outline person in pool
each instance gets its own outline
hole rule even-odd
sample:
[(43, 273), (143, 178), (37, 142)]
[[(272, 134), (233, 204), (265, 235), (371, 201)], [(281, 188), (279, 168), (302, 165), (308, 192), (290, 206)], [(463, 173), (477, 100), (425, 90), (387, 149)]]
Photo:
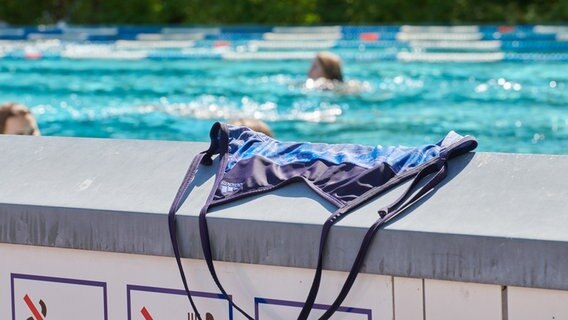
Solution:
[(322, 90), (326, 91), (329, 90), (339, 94), (357, 94), (371, 89), (367, 82), (363, 82), (356, 80), (345, 81), (343, 77), (342, 68), (342, 62), (340, 57), (330, 52), (321, 52), (316, 55), (308, 72), (308, 78), (303, 86), (307, 89)]
[(230, 124), (237, 126), (242, 126), (247, 127), (253, 130), (254, 131), (263, 133), (268, 136), (270, 137), (274, 137), (274, 135), (272, 131), (268, 125), (264, 122), (260, 120), (256, 119), (248, 118), (244, 118), (240, 119), (237, 119), (230, 122)]
[(324, 91), (331, 90), (340, 93), (351, 93), (350, 86), (351, 83), (345, 83), (343, 78), (342, 69), (342, 63), (340, 57), (330, 52), (321, 52), (316, 55), (308, 72), (308, 78), (305, 83), (305, 89), (326, 90)]
[(343, 77), (342, 72), (341, 61), (340, 57), (332, 53), (328, 52), (319, 52), (315, 57), (313, 61), (310, 69), (308, 73), (308, 78), (315, 81), (319, 79), (325, 79), (339, 82), (343, 82)]
[(0, 134), (25, 135), (30, 135), (39, 136), (40, 132), (36, 121), (33, 115), (29, 109), (21, 104), (13, 103), (7, 103), (0, 106)]

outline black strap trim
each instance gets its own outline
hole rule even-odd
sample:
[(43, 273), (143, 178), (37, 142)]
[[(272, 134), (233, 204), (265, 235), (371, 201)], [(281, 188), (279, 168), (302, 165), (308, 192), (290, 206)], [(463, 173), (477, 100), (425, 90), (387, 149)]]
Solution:
[(173, 249), (177, 264), (185, 291), (192, 308), (198, 320), (202, 320), (190, 293), (187, 279), (181, 261), (181, 257), (177, 235), (177, 224), (175, 215), (183, 203), (189, 189), (190, 184), (194, 179), (199, 165), (207, 152), (202, 152), (194, 158), (180, 186), (169, 211), (168, 218), (169, 231)]
[[(346, 297), (354, 283), (357, 276), (362, 266), (374, 237), (382, 225), (402, 212), (417, 201), (423, 196), (430, 191), (447, 176), (447, 164), (444, 158), (441, 161), (433, 164), (423, 169), (416, 177), (408, 189), (393, 203), (387, 207), (378, 211), (383, 212), (382, 217), (377, 220), (368, 230), (364, 238), (350, 272), (337, 298), (326, 312), (318, 319), (322, 320), (329, 319), (337, 310)], [(423, 178), (434, 173), (435, 174), (411, 199), (405, 202), (406, 199), (411, 195), (413, 190)]]
[(231, 305), (249, 319), (254, 320), (233, 302), (231, 296), (229, 296), (221, 285), (216, 275), (211, 254), (211, 250), (205, 216), (220, 182), (220, 178), (225, 167), (227, 159), (226, 155), (228, 150), (228, 136), (227, 127), (223, 124), (219, 123), (215, 123), (210, 131), (211, 143), (209, 149), (198, 154), (193, 160), (180, 186), (169, 211), (168, 218), (170, 236), (177, 264), (185, 291), (192, 308), (198, 320), (202, 320), (199, 312), (192, 298), (188, 283), (181, 260), (181, 256), (177, 236), (177, 224), (175, 215), (185, 200), (187, 196), (191, 183), (194, 179), (200, 164), (211, 165), (213, 154), (220, 153), (220, 161), (213, 189), (200, 213), (199, 219), (200, 235), (205, 258), (209, 269), (219, 289)]
[(333, 225), (341, 219), (341, 215), (336, 211), (332, 217), (332, 219), (329, 219), (324, 223), (320, 239), (320, 244), (318, 253), (318, 257), (316, 269), (310, 290), (307, 297), (303, 307), (297, 320), (305, 320), (308, 318), (309, 314), (312, 309), (315, 302), (320, 285), (322, 272), (323, 268), (323, 256), (328, 235), (330, 230)]
[[(297, 320), (307, 320), (311, 310), (315, 302), (320, 285), (323, 265), (323, 256), (328, 235), (331, 227), (345, 217), (349, 212), (376, 196), (376, 195), (397, 184), (404, 180), (419, 176), (421, 172), (437, 164), (440, 161), (439, 158), (428, 163), (420, 172), (418, 167), (414, 172), (407, 175), (393, 178), (392, 184), (378, 186), (371, 189), (363, 195), (347, 204), (347, 205), (339, 209), (329, 218), (325, 222), (322, 229), (316, 269), (310, 290), (303, 307)], [(400, 198), (396, 201), (396, 202), (400, 201)], [(410, 187), (413, 188), (414, 184)], [(374, 169), (379, 169), (378, 167)]]
[(199, 226), (202, 248), (205, 260), (210, 273), (214, 281), (218, 288), (231, 305), (245, 317), (250, 320), (255, 320), (240, 307), (234, 303), (231, 297), (226, 291), (222, 285), (217, 275), (214, 265), (206, 216), (213, 199), (223, 177), (224, 170), (228, 161), (228, 129), (224, 124), (218, 123), (212, 128), (211, 138), (218, 142), (218, 151), (220, 155), (220, 158), (214, 184), (207, 199), (205, 204), (201, 210), (199, 217)]
[(233, 307), (249, 320), (254, 320), (254, 318), (252, 317), (236, 304), (235, 304), (222, 285), (218, 277), (214, 266), (210, 240), (206, 217), (208, 209), (222, 178), (222, 174), (226, 163), (226, 157), (222, 157), (216, 177), (216, 180), (213, 188), (205, 205), (202, 209), (199, 216), (199, 226), (202, 248), (205, 260), (210, 273), (215, 283), (220, 291)]

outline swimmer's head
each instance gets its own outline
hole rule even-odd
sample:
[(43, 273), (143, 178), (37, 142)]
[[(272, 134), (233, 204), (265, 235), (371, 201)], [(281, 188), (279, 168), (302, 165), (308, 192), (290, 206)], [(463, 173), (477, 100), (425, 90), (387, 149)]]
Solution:
[(231, 122), (230, 124), (237, 126), (242, 126), (247, 127), (253, 130), (253, 131), (260, 132), (270, 137), (274, 137), (273, 133), (269, 127), (266, 123), (260, 120), (254, 119), (238, 119), (236, 120)]
[(321, 52), (317, 54), (312, 63), (312, 65), (308, 73), (308, 78), (315, 80), (320, 78), (324, 78), (330, 80), (343, 81), (343, 77), (341, 69), (341, 59), (337, 55), (327, 52)]
[(40, 132), (33, 114), (25, 106), (15, 103), (7, 103), (0, 106), (0, 134), (25, 135), (30, 135), (39, 136)]

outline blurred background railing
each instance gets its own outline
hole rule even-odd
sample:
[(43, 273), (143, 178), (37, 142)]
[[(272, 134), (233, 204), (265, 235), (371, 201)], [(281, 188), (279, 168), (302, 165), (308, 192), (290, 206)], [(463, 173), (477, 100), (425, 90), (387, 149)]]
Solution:
[(331, 26), (309, 27), (230, 26), (226, 27), (112, 26), (100, 27), (58, 25), (49, 26), (0, 27), (0, 58), (94, 58), (133, 59), (206, 59), (247, 60), (270, 59), (287, 60), (312, 59), (315, 51), (334, 50), (345, 60), (459, 61), (568, 61), (568, 26), (525, 25), (517, 26), (502, 25), (434, 26)]

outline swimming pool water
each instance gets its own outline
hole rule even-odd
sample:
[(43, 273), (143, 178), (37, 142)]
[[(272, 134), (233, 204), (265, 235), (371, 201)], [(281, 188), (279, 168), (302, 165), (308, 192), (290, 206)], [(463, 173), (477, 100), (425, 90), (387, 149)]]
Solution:
[(112, 60), (8, 60), (0, 60), (0, 101), (17, 101), (29, 106), (37, 117), (43, 135), (85, 137), (207, 141), (211, 122), (242, 117), (256, 117), (266, 121), (280, 140), (393, 145), (412, 145), (435, 142), (451, 130), (476, 136), (480, 143), (478, 151), (561, 154), (568, 154), (568, 63), (548, 62), (515, 63), (507, 62), (481, 63), (409, 63), (393, 61), (372, 62), (350, 61), (344, 67), (345, 78), (362, 82), (363, 92), (350, 94), (305, 89), (304, 82), (310, 61), (140, 60), (136, 61)]

